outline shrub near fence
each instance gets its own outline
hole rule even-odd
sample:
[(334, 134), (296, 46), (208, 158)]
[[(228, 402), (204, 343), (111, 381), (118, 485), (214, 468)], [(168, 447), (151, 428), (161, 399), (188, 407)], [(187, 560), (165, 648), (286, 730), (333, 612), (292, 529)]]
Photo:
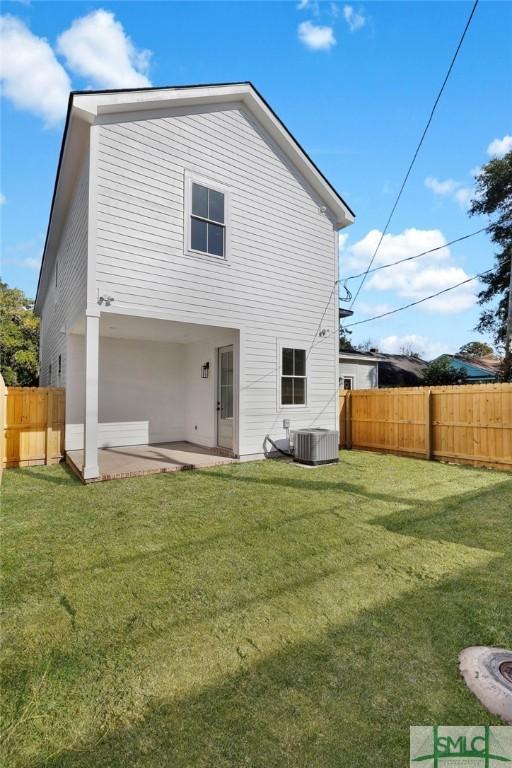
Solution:
[(432, 387), (379, 389), (340, 391), (340, 447), (395, 453), (429, 459), (512, 470), (512, 384), (487, 384)]
[(25, 466), (56, 463), (62, 459), (64, 454), (64, 410), (65, 406), (64, 389), (57, 388), (6, 387), (0, 378), (0, 422), (2, 426), (2, 433), (0, 437), (0, 468)]

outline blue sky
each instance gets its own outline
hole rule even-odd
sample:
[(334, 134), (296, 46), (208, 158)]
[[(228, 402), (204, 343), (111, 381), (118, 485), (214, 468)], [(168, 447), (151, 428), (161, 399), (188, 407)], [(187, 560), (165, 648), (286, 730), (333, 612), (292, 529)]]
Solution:
[[(61, 139), (66, 89), (252, 80), (357, 214), (356, 223), (342, 234), (340, 260), (344, 277), (364, 269), (383, 226), (472, 5), (465, 2), (406, 2), (340, 3), (294, 2), (86, 2), (4, 2), (1, 33), (5, 54), (2, 75), (2, 279), (34, 296)], [(481, 1), (423, 147), (375, 264), (386, 263), (442, 244), (484, 226), (485, 220), (468, 218), (467, 209), (475, 168), (512, 146), (512, 47), (512, 4)], [(383, 270), (368, 280), (355, 305), (355, 321), (410, 302), (493, 266), (493, 248), (485, 236), (479, 236), (399, 268)], [(383, 351), (396, 351), (410, 345), (428, 358), (477, 337), (472, 329), (478, 318), (474, 283), (436, 301), (353, 329), (356, 344), (371, 338)]]

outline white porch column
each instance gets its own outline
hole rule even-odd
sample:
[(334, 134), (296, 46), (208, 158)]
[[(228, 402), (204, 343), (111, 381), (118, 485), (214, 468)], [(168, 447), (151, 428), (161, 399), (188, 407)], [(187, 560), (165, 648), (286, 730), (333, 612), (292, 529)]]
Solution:
[(99, 477), (99, 471), (97, 454), (98, 434), (98, 381), (99, 359), (99, 311), (86, 311), (86, 339), (85, 362), (85, 408), (84, 431), (84, 458), (83, 475), (84, 479), (93, 479)]

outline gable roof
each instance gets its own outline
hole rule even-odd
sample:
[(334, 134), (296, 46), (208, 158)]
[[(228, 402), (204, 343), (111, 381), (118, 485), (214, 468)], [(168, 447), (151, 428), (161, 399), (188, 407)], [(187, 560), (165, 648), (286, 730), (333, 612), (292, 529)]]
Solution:
[(414, 356), (366, 351), (355, 350), (350, 352), (339, 352), (340, 361), (349, 359), (353, 362), (368, 362), (373, 361), (378, 364), (379, 387), (395, 387), (400, 386), (404, 387), (422, 385), (423, 375), (428, 364), (421, 358)]
[(398, 354), (375, 354), (379, 361), (379, 387), (393, 387), (400, 386), (404, 387), (417, 386), (423, 384), (423, 376), (428, 365), (427, 362), (418, 357)]
[(73, 163), (73, 154), (78, 154), (81, 142), (80, 133), (103, 117), (168, 108), (215, 104), (221, 102), (241, 102), (254, 116), (302, 175), (333, 215), (336, 227), (340, 229), (352, 223), (355, 218), (354, 212), (327, 179), (286, 126), (251, 82), (244, 82), (106, 90), (72, 91), (69, 96), (67, 113), (53, 193), (48, 226), (36, 295), (35, 309), (39, 309), (39, 295), (45, 268), (45, 258), (52, 243), (53, 230), (59, 230), (59, 207), (65, 208), (69, 191), (66, 176), (66, 167)]
[(449, 354), (443, 354), (435, 360), (444, 359), (448, 360), (453, 368), (464, 371), (469, 380), (477, 380), (494, 381), (499, 373), (501, 366), (501, 360), (496, 358), (479, 358), (467, 357), (457, 354), (453, 355)]

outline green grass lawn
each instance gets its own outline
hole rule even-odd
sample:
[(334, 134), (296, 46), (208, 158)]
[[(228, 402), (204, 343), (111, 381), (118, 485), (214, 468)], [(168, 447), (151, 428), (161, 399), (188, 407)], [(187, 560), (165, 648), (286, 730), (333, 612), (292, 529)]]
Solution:
[(3, 766), (97, 768), (286, 767), (403, 768), (408, 760), (410, 724), (496, 724), (458, 677), (457, 654), (464, 646), (475, 644), (510, 645), (512, 638), (512, 475), (359, 452), (341, 452), (339, 465), (307, 470), (279, 460), (81, 486), (62, 466), (9, 470), (4, 476), (2, 543), (3, 610)]

